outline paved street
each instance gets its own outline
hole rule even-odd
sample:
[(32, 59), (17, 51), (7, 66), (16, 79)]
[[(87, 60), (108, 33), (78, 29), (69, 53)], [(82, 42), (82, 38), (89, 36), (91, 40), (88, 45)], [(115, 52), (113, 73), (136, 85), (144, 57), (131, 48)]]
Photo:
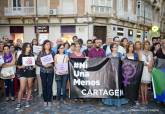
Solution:
[(13, 102), (11, 101), (8, 103), (4, 101), (1, 98), (0, 105), (0, 114), (164, 114), (165, 112), (165, 106), (158, 104), (157, 104), (152, 101), (149, 105), (145, 106), (140, 105), (138, 106), (133, 106), (130, 104), (124, 105), (120, 107), (114, 107), (102, 105), (96, 102), (89, 102), (89, 101), (84, 103), (72, 102), (73, 103), (68, 102), (67, 104), (62, 103), (59, 105), (57, 105), (56, 101), (53, 101), (53, 103), (52, 107), (44, 107), (43, 104), (42, 99), (38, 97), (35, 97), (31, 103), (31, 107), (27, 108), (22, 108), (21, 110), (17, 111), (15, 109), (16, 105), (16, 101)]

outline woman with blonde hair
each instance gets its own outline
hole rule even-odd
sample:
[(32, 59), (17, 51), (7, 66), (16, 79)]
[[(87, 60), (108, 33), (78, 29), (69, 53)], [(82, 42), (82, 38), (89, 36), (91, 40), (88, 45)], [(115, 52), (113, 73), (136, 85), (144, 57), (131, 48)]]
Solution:
[(148, 104), (148, 86), (151, 82), (151, 74), (153, 63), (153, 55), (151, 51), (150, 50), (150, 43), (149, 41), (145, 41), (143, 44), (142, 59), (143, 63), (144, 61), (144, 65), (141, 81), (141, 85), (140, 89), (141, 87), (141, 92), (142, 104)]

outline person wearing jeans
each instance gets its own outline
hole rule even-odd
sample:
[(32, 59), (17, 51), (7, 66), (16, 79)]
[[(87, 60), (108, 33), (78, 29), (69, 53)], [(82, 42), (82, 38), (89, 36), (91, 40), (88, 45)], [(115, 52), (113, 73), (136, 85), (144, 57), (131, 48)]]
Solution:
[(59, 44), (61, 45), (58, 45), (57, 49), (57, 53), (54, 58), (55, 66), (55, 72), (56, 76), (55, 77), (57, 85), (57, 100), (60, 101), (61, 97), (61, 89), (62, 91), (62, 97), (65, 103), (66, 95), (66, 86), (68, 78), (68, 60), (69, 60), (68, 56), (64, 54), (64, 48), (65, 48), (63, 44)]
[[(5, 84), (5, 95), (6, 95), (6, 97), (7, 98), (6, 101), (8, 101), (9, 100), (9, 93), (11, 94), (11, 100), (14, 101), (14, 80), (13, 79), (5, 79), (4, 84)], [(9, 92), (9, 91), (11, 91)], [(10, 89), (9, 89), (10, 88)]]
[(44, 73), (42, 72), (40, 73), (42, 84), (43, 95), (44, 101), (49, 102), (51, 102), (52, 98), (52, 86), (53, 82), (54, 74), (53, 72), (49, 73)]
[[(44, 102), (44, 106), (49, 106), (49, 107), (51, 106), (52, 96), (52, 89), (54, 74), (54, 64), (53, 57), (54, 59), (54, 54), (51, 50), (51, 42), (49, 40), (45, 40), (43, 43), (42, 47), (42, 51), (39, 54), (37, 58), (36, 64), (37, 62), (37, 64), (40, 68), (40, 73), (42, 85), (42, 89), (43, 93), (42, 91)], [(51, 61), (45, 65), (45, 63), (43, 63), (42, 58), (44, 57), (48, 57), (48, 56), (52, 58), (52, 61)]]
[(57, 100), (60, 100), (61, 96), (61, 88), (62, 90), (62, 97), (64, 101), (66, 98), (66, 86), (68, 78), (68, 75), (58, 75), (56, 76), (60, 78), (56, 78), (57, 88)]
[[(4, 55), (3, 53), (4, 64), (2, 65), (2, 69), (6, 69), (7, 70), (2, 73), (2, 72), (1, 70), (2, 75), (5, 74), (9, 73), (7, 74), (10, 75), (8, 78), (4, 78), (5, 89), (6, 101), (9, 101), (9, 96), (11, 93), (11, 99), (12, 101), (16, 100), (14, 98), (14, 83), (13, 79), (15, 76), (14, 65), (15, 67), (15, 56), (10, 50), (10, 46), (8, 45), (4, 45), (3, 50)], [(12, 68), (12, 72), (11, 70)]]

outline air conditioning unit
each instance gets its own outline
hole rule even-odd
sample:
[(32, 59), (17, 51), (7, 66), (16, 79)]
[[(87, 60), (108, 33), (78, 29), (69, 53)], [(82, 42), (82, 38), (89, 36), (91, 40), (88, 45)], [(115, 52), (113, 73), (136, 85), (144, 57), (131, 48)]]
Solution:
[(50, 15), (57, 15), (57, 9), (50, 9), (49, 12)]

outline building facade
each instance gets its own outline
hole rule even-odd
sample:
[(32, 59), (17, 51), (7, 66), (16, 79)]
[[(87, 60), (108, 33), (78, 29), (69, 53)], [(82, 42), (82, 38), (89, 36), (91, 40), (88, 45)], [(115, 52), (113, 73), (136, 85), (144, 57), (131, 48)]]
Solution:
[(71, 40), (71, 37), (75, 35), (81, 38), (85, 41), (92, 38), (95, 36), (102, 39), (105, 43), (106, 38), (112, 38), (116, 36), (122, 37), (126, 37), (130, 40), (133, 41), (137, 39), (142, 40), (143, 37), (149, 37), (149, 31), (153, 25), (156, 25), (163, 28), (162, 24), (160, 22), (165, 23), (160, 19), (160, 15), (162, 16), (160, 8), (163, 0), (158, 0), (154, 3), (155, 0), (0, 0), (0, 37), (7, 36), (14, 40), (18, 39), (22, 39), (24, 42), (29, 41), (36, 37), (39, 37), (39, 39), (45, 39), (47, 38), (54, 42), (55, 42), (57, 38), (62, 38), (65, 40)]

